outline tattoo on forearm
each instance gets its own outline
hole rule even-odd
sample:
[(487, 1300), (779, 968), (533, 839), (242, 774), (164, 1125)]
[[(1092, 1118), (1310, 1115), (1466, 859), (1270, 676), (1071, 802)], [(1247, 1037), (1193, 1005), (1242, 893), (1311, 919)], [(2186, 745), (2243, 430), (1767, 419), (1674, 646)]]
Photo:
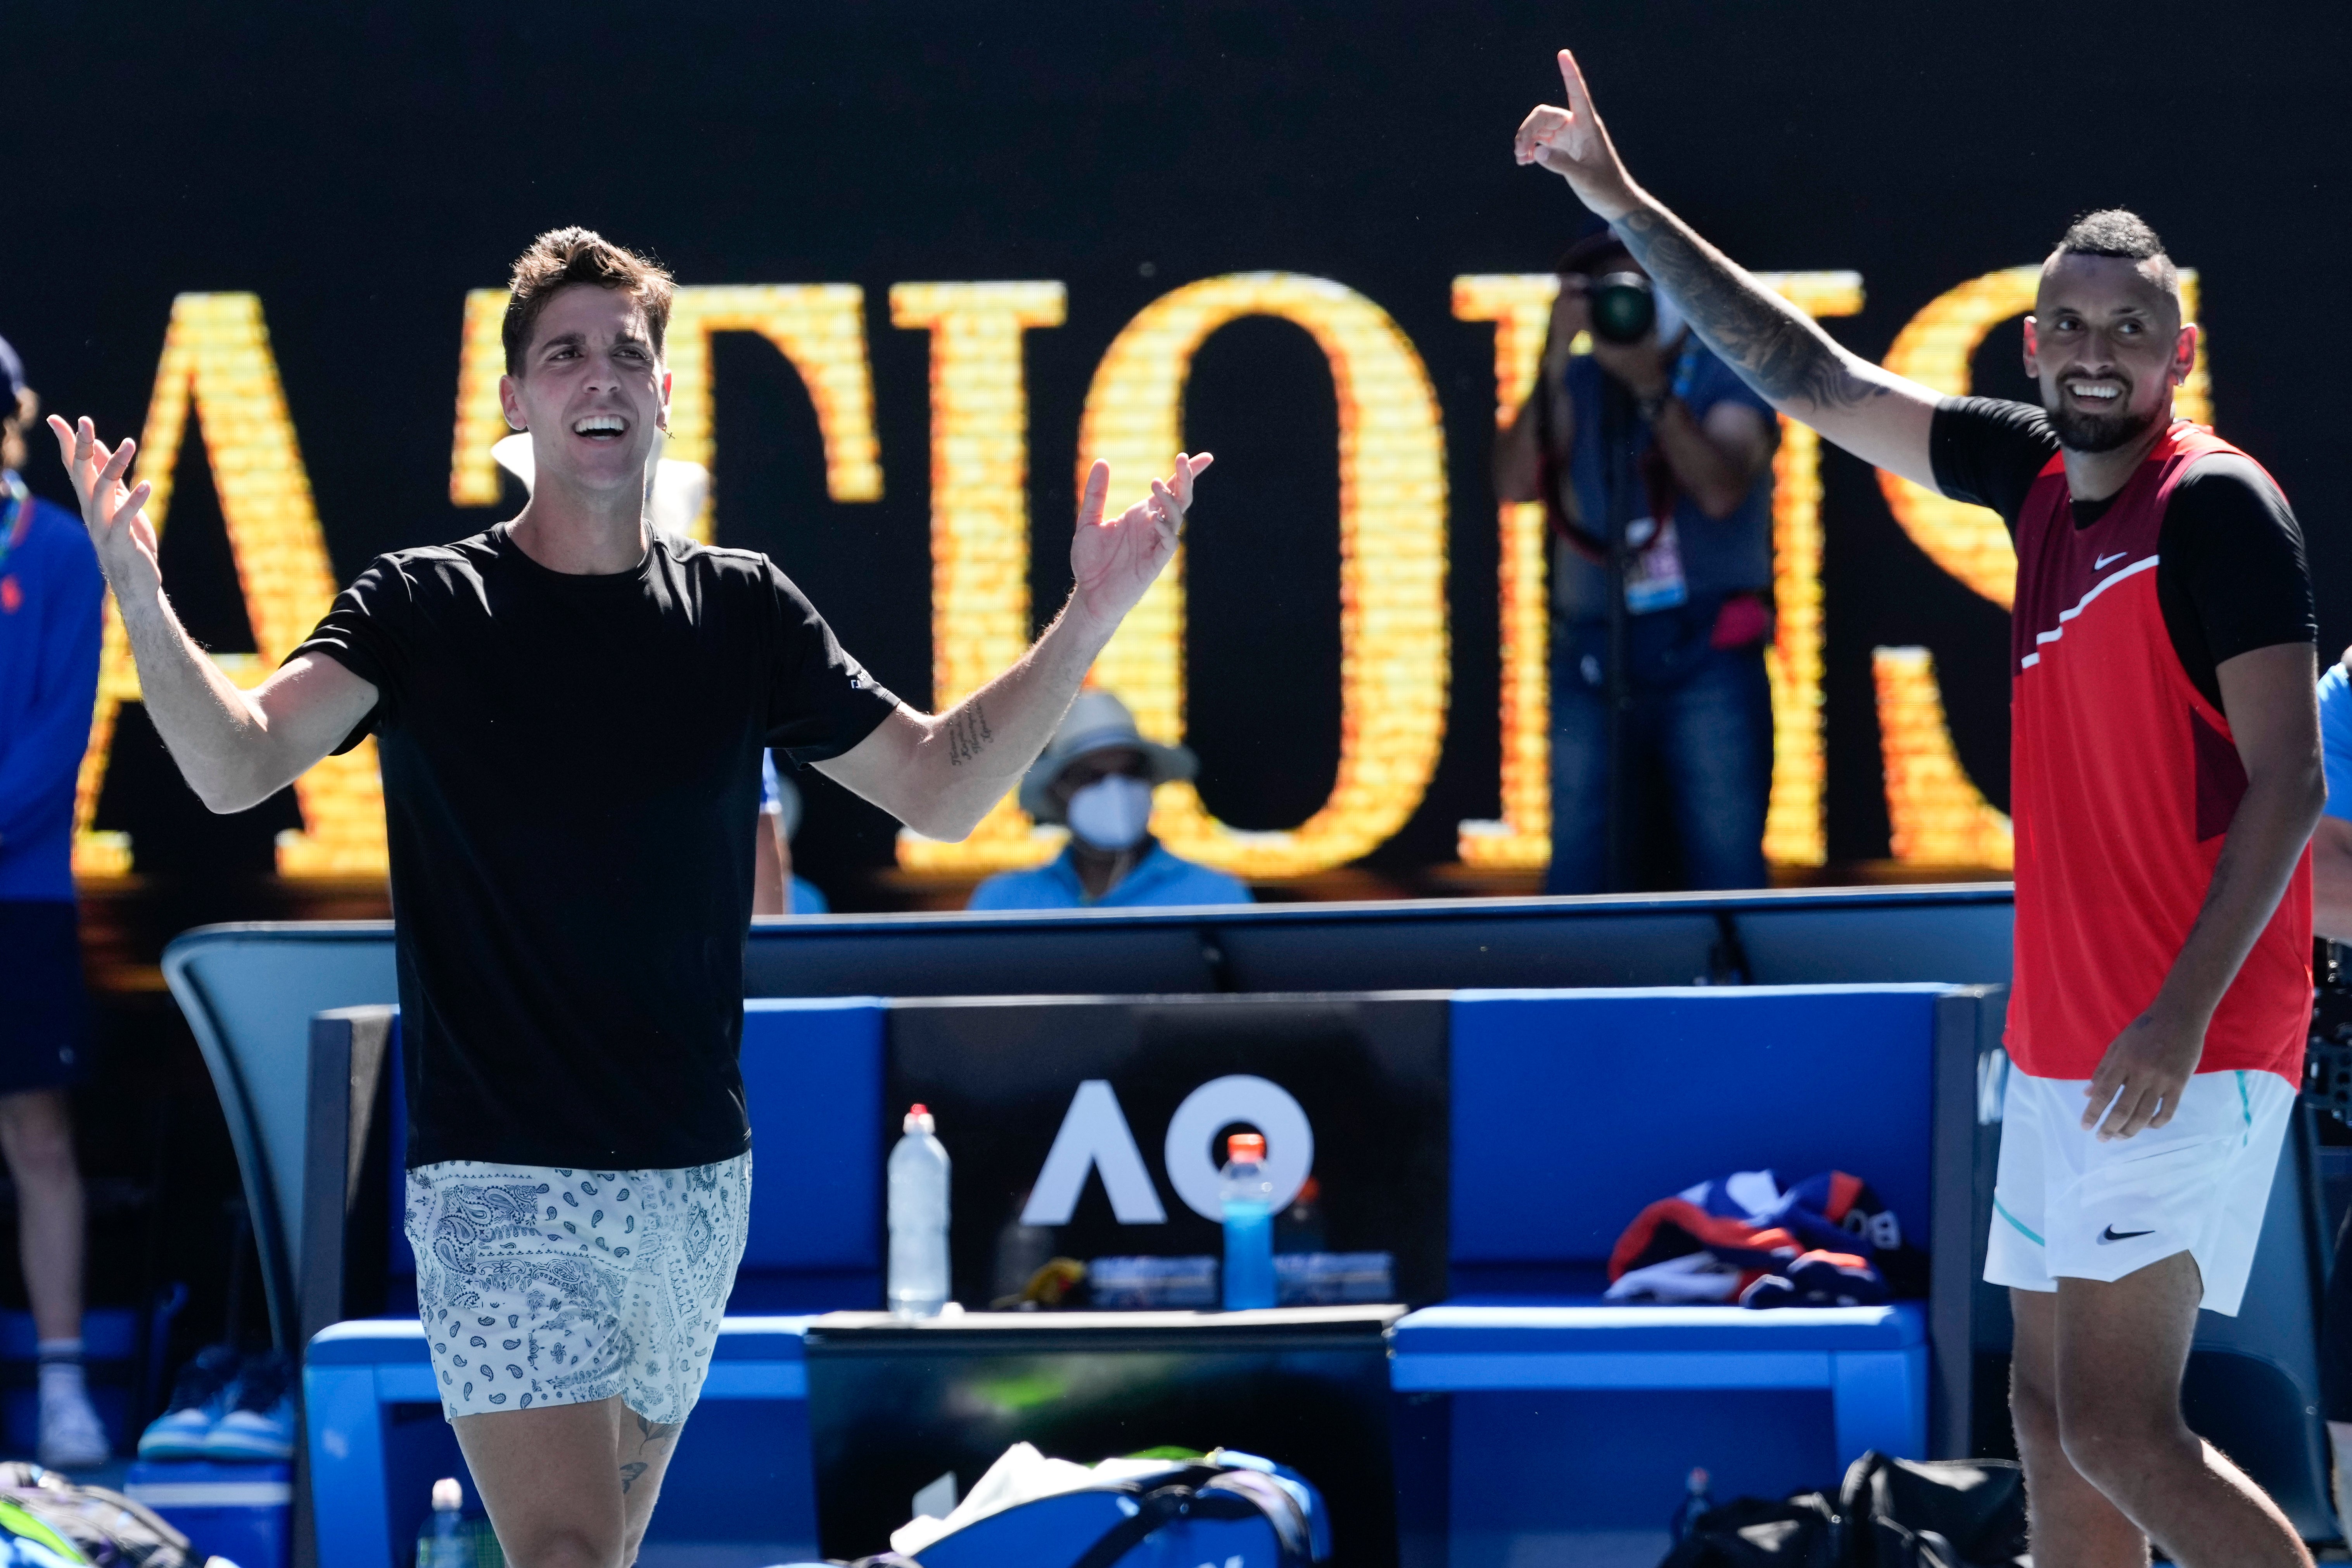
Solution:
[(1887, 393), (1886, 386), (1853, 374), (1843, 351), (1811, 319), (1738, 271), (1730, 261), (1663, 210), (1635, 208), (1616, 225), (1628, 248), (1675, 299), (1705, 342), (1759, 392), (1777, 402), (1808, 403), (1822, 409), (1849, 408)]
[(948, 716), (945, 726), (950, 766), (960, 767), (977, 758), (981, 751), (992, 742), (992, 736), (981, 704), (973, 701)]

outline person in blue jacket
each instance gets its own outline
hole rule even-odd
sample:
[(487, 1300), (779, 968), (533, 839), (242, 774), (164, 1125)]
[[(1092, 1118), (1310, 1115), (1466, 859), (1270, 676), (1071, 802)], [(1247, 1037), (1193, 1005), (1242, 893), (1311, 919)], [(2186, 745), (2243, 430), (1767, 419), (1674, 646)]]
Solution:
[(1020, 805), (1040, 822), (1068, 824), (1071, 837), (1062, 855), (1043, 867), (995, 874), (979, 884), (966, 907), (973, 911), (1220, 904), (1252, 902), (1247, 887), (1228, 873), (1181, 859), (1155, 841), (1147, 831), (1155, 785), (1194, 778), (1198, 761), (1188, 747), (1156, 744), (1141, 736), (1129, 709), (1115, 695), (1097, 687), (1081, 691), (1050, 743), (1024, 777), (1019, 790)]
[(47, 1469), (75, 1469), (105, 1463), (109, 1444), (83, 1389), (80, 1339), (84, 1204), (65, 1088), (83, 1072), (86, 1008), (71, 861), (78, 772), (87, 746), (98, 680), (105, 583), (86, 529), (77, 515), (31, 497), (19, 475), (26, 458), (22, 434), (39, 407), (14, 350), (0, 340), (0, 1147), (17, 1191), (20, 1255), (36, 1322), (41, 1364), (38, 1457)]

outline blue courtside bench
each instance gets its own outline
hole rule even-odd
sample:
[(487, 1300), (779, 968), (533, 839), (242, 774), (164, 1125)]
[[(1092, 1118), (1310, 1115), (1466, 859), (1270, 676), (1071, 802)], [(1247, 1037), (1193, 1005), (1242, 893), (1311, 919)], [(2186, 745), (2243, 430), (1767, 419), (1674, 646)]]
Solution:
[[(430, 1484), (441, 1475), (465, 1473), (442, 1418), (422, 1327), (415, 1320), (352, 1321), (325, 1329), (310, 1343), (304, 1375), (318, 1554), (322, 1568), (402, 1568), (404, 1544), (415, 1541), (427, 1516)], [(646, 1557), (659, 1563), (667, 1547), (709, 1548), (710, 1526), (740, 1560), (813, 1556), (817, 1527), (804, 1409), (808, 1385), (802, 1340), (809, 1317), (729, 1316), (722, 1324), (700, 1405), (682, 1438)], [(759, 1518), (747, 1522), (745, 1483), (757, 1488)], [(752, 1522), (757, 1542), (735, 1540)]]
[[(1533, 1542), (1574, 1561), (1654, 1563), (1676, 1480), (1695, 1464), (1715, 1472), (1717, 1495), (1776, 1495), (1823, 1483), (1865, 1448), (1917, 1458), (1958, 1448), (1967, 1417), (1972, 1103), (1949, 1095), (1938, 1126), (1937, 1081), (1964, 1089), (1986, 1029), (1997, 1029), (2000, 992), (1942, 985), (1457, 993), (1452, 1003), (1451, 1299), (1404, 1317), (1393, 1333), (1392, 1382), (1402, 1397), (1439, 1400), (1447, 1535), (1454, 1563), (1515, 1560)], [(1607, 1258), (1622, 1228), (1649, 1203), (1735, 1169), (1771, 1168), (1784, 1186), (1824, 1169), (1844, 1169), (1870, 1183), (1931, 1260), (1941, 1301), (1784, 1311), (1605, 1303)], [(1942, 1316), (1948, 1343), (1931, 1350), (1931, 1322)]]

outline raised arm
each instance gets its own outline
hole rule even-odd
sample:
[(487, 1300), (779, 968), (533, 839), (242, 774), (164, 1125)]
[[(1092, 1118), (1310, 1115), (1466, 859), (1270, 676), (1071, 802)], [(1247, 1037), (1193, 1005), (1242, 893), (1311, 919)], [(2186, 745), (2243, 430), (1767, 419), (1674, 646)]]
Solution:
[(1110, 476), (1107, 463), (1094, 463), (1081, 497), (1071, 556), (1075, 584), (1070, 600), (1053, 623), (1012, 667), (944, 714), (925, 716), (903, 706), (861, 743), (839, 758), (814, 766), (928, 837), (953, 840), (966, 836), (1034, 761), (1064, 716), (1098, 653), (1174, 553), (1197, 476), (1209, 467), (1213, 456), (1179, 455), (1170, 479), (1152, 481), (1150, 496), (1109, 520), (1102, 515)]
[(240, 691), (190, 637), (162, 591), (154, 531), (142, 513), (152, 487), (143, 482), (127, 491), (123, 482), (136, 448), (128, 438), (109, 452), (86, 418), (74, 428), (52, 415), (52, 428), (131, 643), (146, 711), (189, 785), (209, 810), (226, 813), (248, 809), (284, 787), (342, 740), (376, 704), (376, 688), (332, 660), (303, 655), (290, 661), (253, 691)]
[(1661, 287), (1673, 297), (1706, 345), (1772, 405), (1873, 465), (1933, 486), (1928, 432), (1938, 393), (1859, 358), (1836, 343), (1812, 320), (1702, 239), (1631, 178), (1600, 119), (1571, 53), (1558, 55), (1569, 106), (1538, 105), (1522, 122), (1514, 145), (1517, 161), (1560, 173), (1585, 205), (1605, 219)]

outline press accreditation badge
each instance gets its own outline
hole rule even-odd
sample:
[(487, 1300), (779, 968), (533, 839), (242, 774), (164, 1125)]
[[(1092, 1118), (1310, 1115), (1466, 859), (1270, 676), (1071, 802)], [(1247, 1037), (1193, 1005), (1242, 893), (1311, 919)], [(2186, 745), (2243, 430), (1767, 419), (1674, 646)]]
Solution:
[(1624, 587), (1628, 613), (1639, 615), (1682, 605), (1688, 600), (1687, 584), (1680, 555), (1677, 531), (1671, 517), (1660, 527), (1654, 518), (1643, 517), (1629, 523), (1626, 537), (1634, 552), (1629, 561)]

